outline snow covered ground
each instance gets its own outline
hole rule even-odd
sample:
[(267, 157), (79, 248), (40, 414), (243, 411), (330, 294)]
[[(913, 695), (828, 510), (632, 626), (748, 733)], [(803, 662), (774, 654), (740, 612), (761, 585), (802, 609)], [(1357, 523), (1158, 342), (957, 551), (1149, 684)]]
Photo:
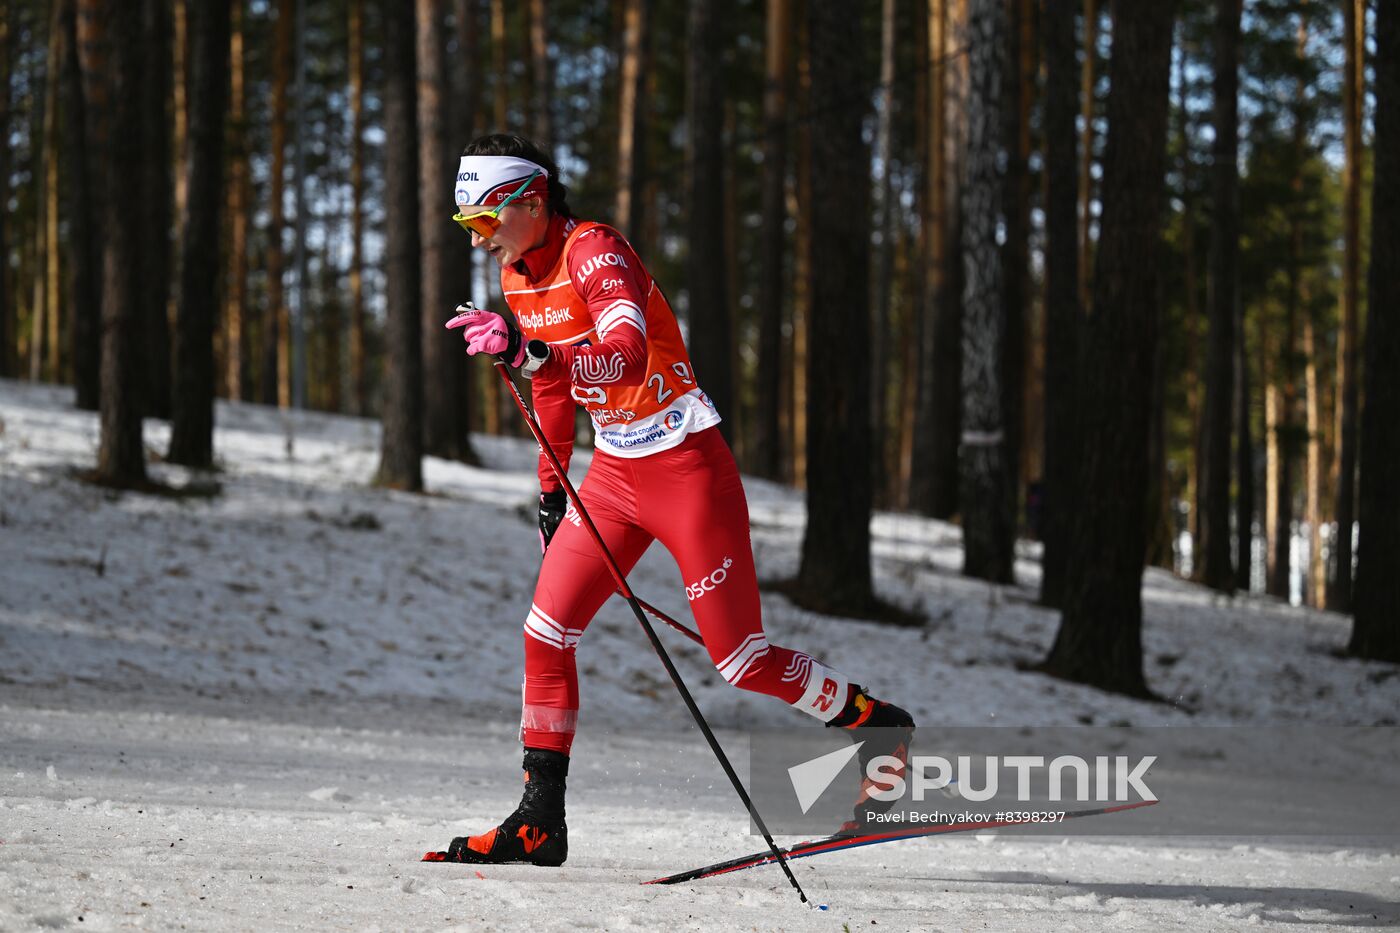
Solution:
[[(771, 868), (666, 889), (636, 882), (761, 847), (625, 606), (615, 599), (601, 611), (579, 649), (584, 709), (570, 780), (571, 859), (561, 870), (422, 865), (421, 852), (498, 820), (517, 800), (520, 631), (539, 557), (533, 531), (533, 444), (478, 437), (485, 470), (428, 460), (426, 497), (368, 488), (378, 454), (378, 425), (365, 420), (219, 404), (217, 496), (111, 495), (78, 479), (95, 460), (98, 424), (61, 389), (0, 381), (0, 930), (77, 929), (718, 929), (1183, 929), (1384, 927), (1400, 924), (1400, 857), (1395, 843), (1322, 838), (954, 838), (898, 843), (793, 864), (824, 913), (802, 907)], [(875, 522), (876, 582), (884, 597), (928, 614), (927, 627), (903, 631), (814, 615), (765, 592), (766, 625), (773, 640), (814, 653), (909, 707), (922, 723), (945, 725), (1395, 725), (1400, 716), (1400, 671), (1338, 658), (1348, 620), (1255, 597), (1222, 599), (1154, 570), (1146, 575), (1144, 636), (1149, 683), (1169, 704), (1133, 702), (1018, 669), (1045, 655), (1058, 617), (1035, 606), (1037, 547), (1022, 545), (1015, 588), (962, 580), (957, 528), (911, 516), (880, 515)], [(663, 629), (661, 635), (743, 773), (746, 728), (791, 726), (795, 713), (724, 685), (699, 649)], [(760, 577), (777, 580), (795, 571), (804, 515), (801, 493), (748, 480)], [(654, 548), (631, 577), (639, 595), (683, 621), (690, 619), (675, 562)], [(151, 473), (176, 486), (210, 480), (155, 462)], [(1373, 776), (1394, 766), (1359, 754), (1345, 763)], [(168, 428), (148, 421), (147, 445), (164, 450)]]

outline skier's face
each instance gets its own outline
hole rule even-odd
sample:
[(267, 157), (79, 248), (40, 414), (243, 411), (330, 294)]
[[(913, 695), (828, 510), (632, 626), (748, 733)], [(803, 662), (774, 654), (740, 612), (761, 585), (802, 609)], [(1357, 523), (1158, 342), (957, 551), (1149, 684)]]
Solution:
[(515, 262), (526, 252), (542, 243), (548, 226), (549, 217), (538, 196), (513, 202), (505, 206), (498, 216), (501, 225), (489, 239), (474, 231), (471, 232), (472, 245), (486, 251), (503, 267)]

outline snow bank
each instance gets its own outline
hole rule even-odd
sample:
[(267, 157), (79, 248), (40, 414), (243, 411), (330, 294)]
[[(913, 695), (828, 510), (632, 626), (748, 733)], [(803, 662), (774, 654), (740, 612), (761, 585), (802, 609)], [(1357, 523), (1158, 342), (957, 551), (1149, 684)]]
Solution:
[[(624, 604), (614, 599), (598, 614), (579, 650), (583, 717), (571, 787), (571, 860), (559, 873), (512, 867), (476, 874), (411, 860), (501, 816), (518, 794), (516, 737), (522, 625), (539, 560), (533, 527), (534, 444), (512, 439), (476, 437), (485, 469), (428, 459), (426, 497), (369, 488), (378, 453), (378, 425), (366, 420), (219, 403), (217, 496), (173, 498), (103, 492), (77, 478), (95, 463), (98, 425), (63, 389), (0, 381), (0, 928), (384, 929), (813, 927), (964, 928), (994, 916), (997, 928), (1232, 928), (1244, 924), (1369, 924), (1398, 920), (1391, 898), (1400, 873), (1394, 853), (1302, 846), (1246, 851), (1179, 840), (1141, 844), (993, 840), (905, 843), (803, 863), (800, 875), (831, 913), (799, 909), (779, 876), (755, 872), (677, 890), (638, 887), (636, 881), (754, 848), (746, 823)], [(961, 578), (957, 528), (908, 515), (878, 515), (874, 525), (875, 575), (881, 596), (929, 616), (924, 629), (900, 630), (803, 612), (772, 592), (762, 596), (769, 637), (827, 660), (934, 725), (1395, 723), (1400, 697), (1395, 667), (1339, 659), (1349, 620), (1256, 597), (1221, 598), (1155, 570), (1145, 580), (1147, 680), (1169, 704), (1130, 701), (1021, 670), (1045, 656), (1059, 619), (1035, 605), (1038, 548), (1018, 547), (1018, 586), (994, 587)], [(791, 710), (725, 685), (700, 649), (660, 629), (702, 707), (720, 729), (791, 724)], [(800, 492), (748, 480), (760, 577), (774, 581), (795, 572), (804, 518)], [(631, 576), (639, 595), (683, 621), (690, 619), (676, 564), (656, 547)], [(152, 461), (152, 475), (176, 486), (207, 479)], [(169, 427), (148, 421), (146, 443), (163, 452)], [(742, 739), (731, 731), (724, 740), (741, 757)]]

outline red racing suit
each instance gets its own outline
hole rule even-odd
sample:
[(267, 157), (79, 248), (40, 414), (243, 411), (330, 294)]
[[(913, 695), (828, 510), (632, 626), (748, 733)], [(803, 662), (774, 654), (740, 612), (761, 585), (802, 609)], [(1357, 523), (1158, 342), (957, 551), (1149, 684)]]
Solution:
[[(678, 563), (697, 625), (714, 664), (729, 684), (778, 697), (825, 722), (840, 714), (849, 693), (849, 679), (806, 655), (768, 642), (764, 633), (743, 487), (731, 452), (715, 426), (721, 418), (698, 385), (671, 307), (625, 239), (606, 225), (554, 217), (544, 243), (501, 272), (503, 293), (524, 335), (550, 343), (550, 357), (532, 378), (533, 403), (543, 432), (566, 469), (571, 455), (575, 404), (586, 407), (595, 426), (595, 456), (578, 493), (622, 572), (629, 572), (654, 539), (660, 541)], [(570, 753), (580, 705), (574, 651), (590, 620), (616, 587), (603, 559), (571, 505), (545, 555), (524, 632), (525, 666), (521, 731), (525, 746)], [(561, 484), (542, 454), (539, 469), (542, 490), (557, 490)]]

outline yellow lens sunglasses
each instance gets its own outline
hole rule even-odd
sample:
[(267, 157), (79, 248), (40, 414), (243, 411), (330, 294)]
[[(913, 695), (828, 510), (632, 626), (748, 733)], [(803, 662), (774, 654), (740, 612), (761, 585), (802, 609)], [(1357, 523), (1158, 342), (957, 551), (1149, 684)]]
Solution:
[(452, 218), (466, 230), (486, 239), (492, 238), (502, 225), (499, 216), (505, 206), (528, 190), (532, 183), (541, 173), (537, 170), (514, 192), (493, 209), (480, 211), (470, 214), (455, 213)]

